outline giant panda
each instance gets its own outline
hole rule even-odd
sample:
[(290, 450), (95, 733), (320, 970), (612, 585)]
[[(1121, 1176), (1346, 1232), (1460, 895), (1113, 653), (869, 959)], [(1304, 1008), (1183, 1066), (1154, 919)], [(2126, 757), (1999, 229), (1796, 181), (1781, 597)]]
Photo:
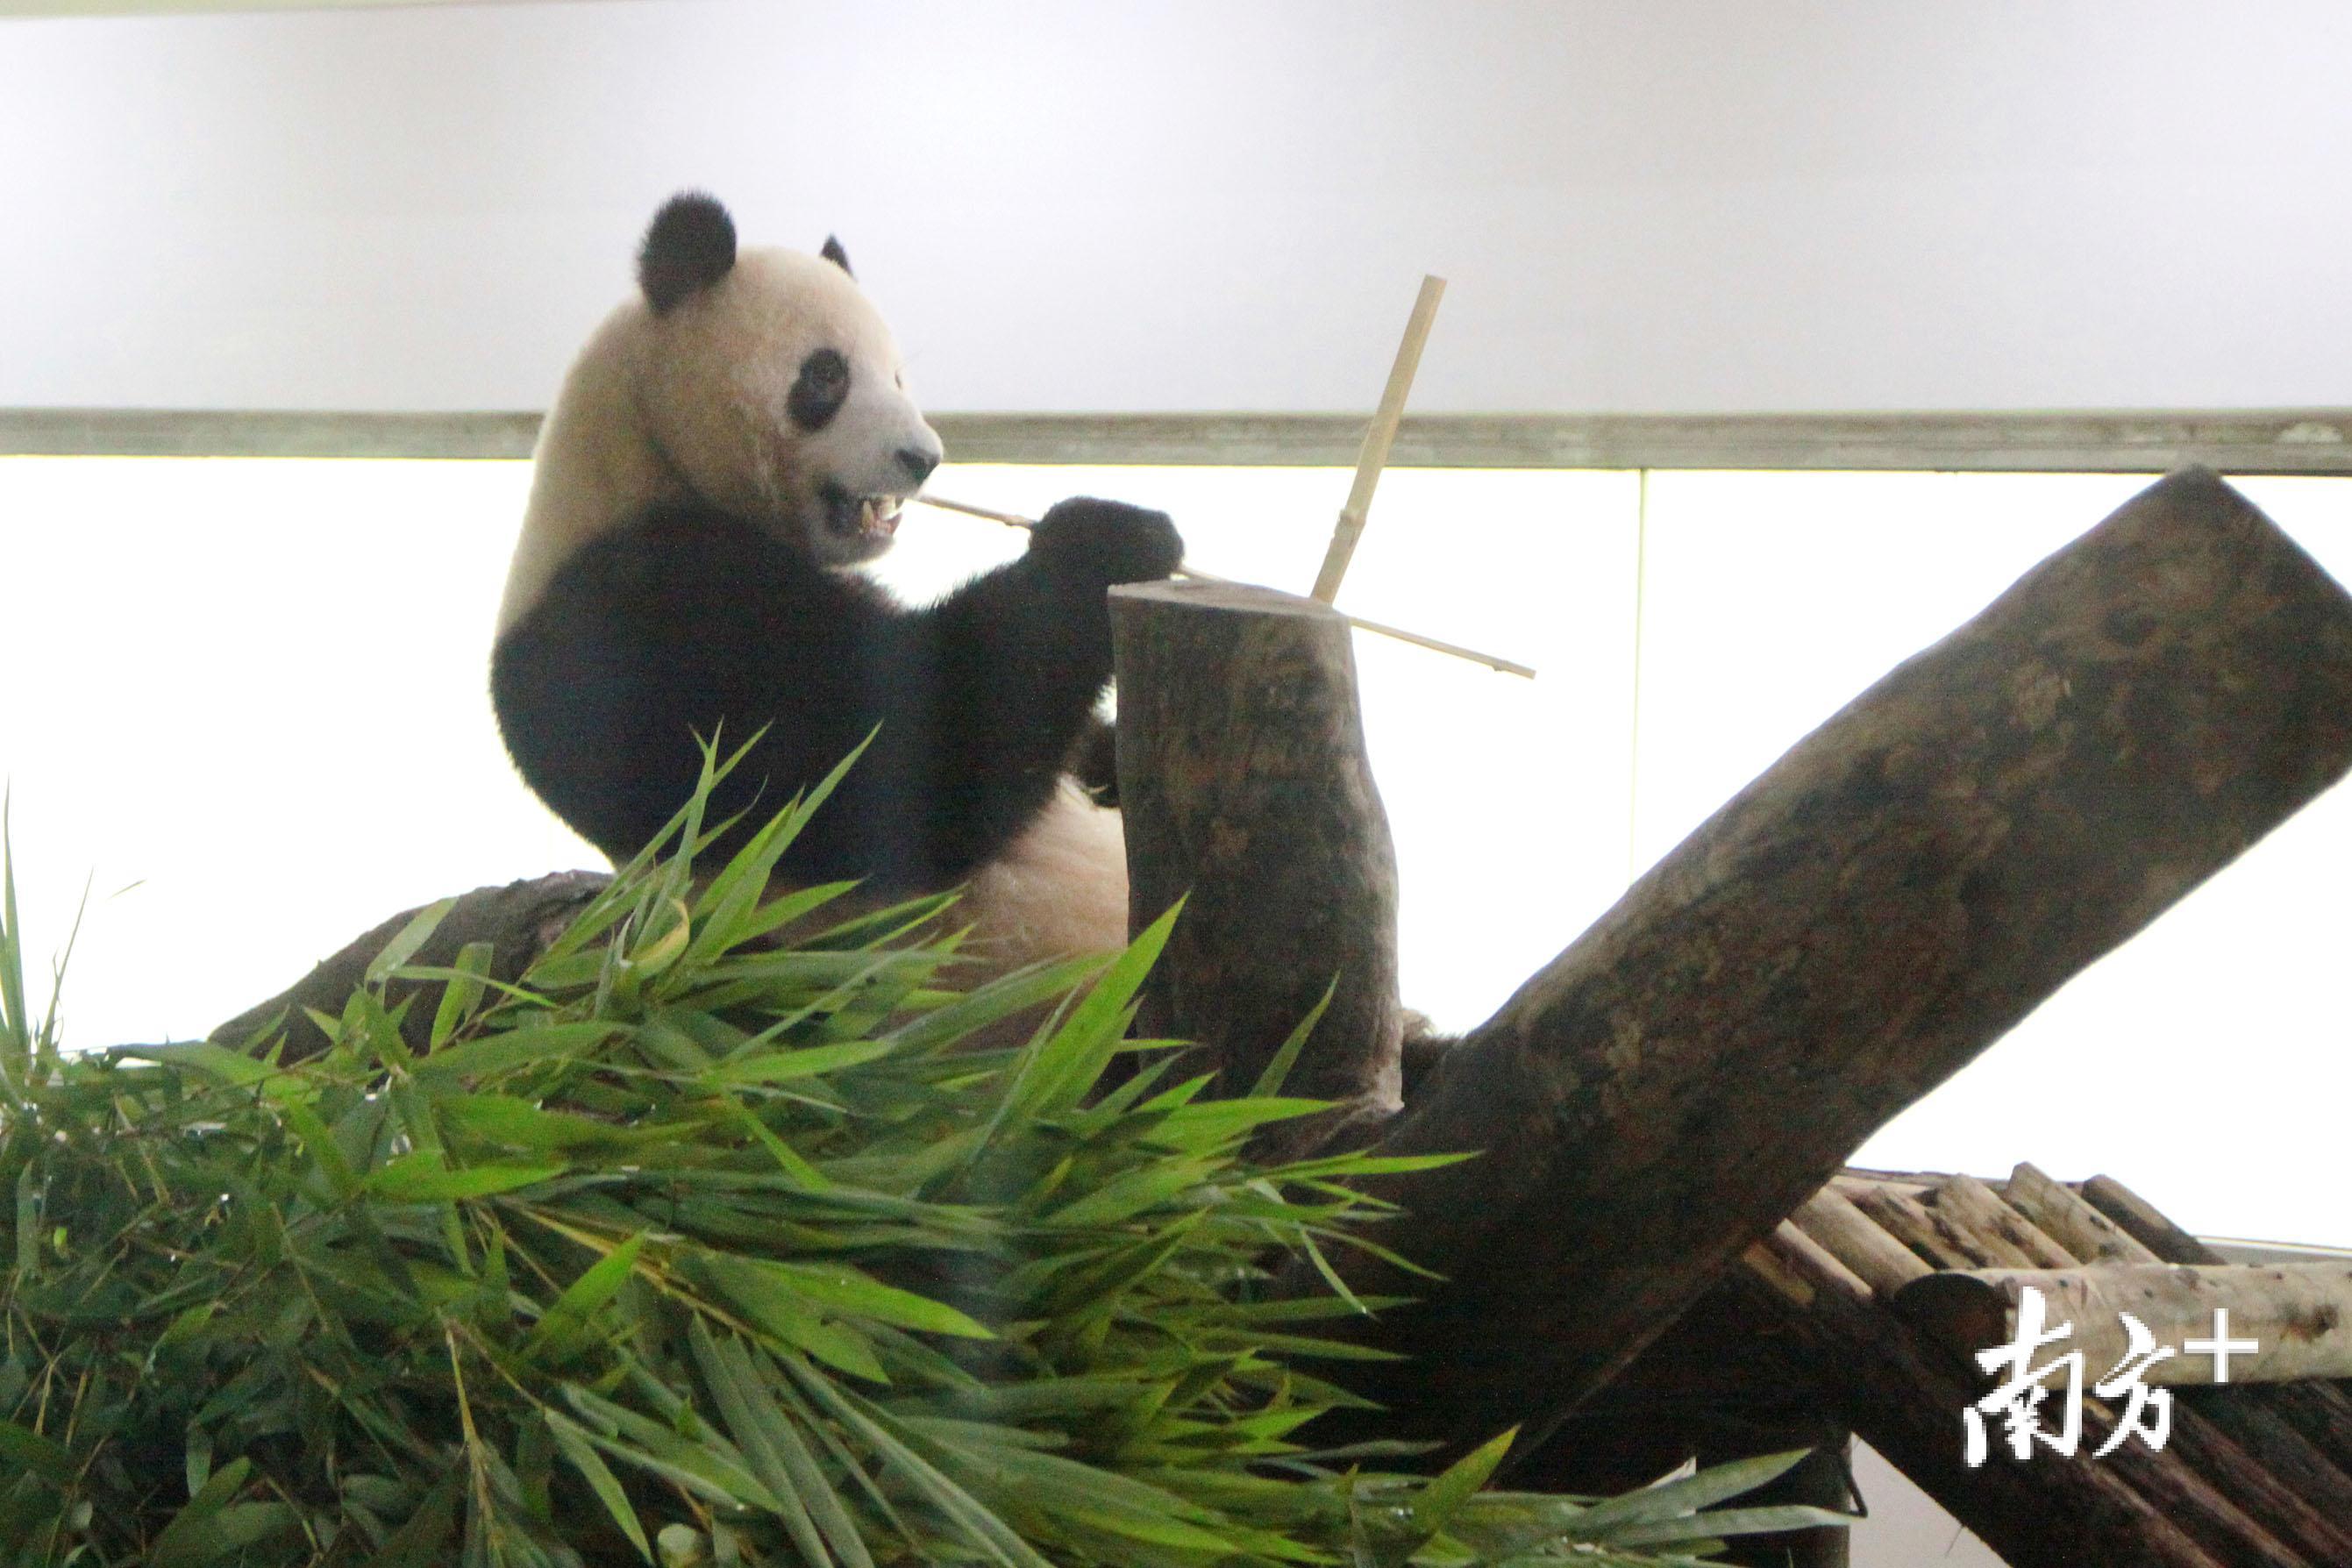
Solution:
[(742, 814), (721, 855), (874, 733), (872, 743), (782, 858), (785, 884), (856, 879), (867, 904), (963, 887), (958, 915), (989, 969), (1122, 944), (1129, 917), (1119, 820), (1066, 774), (1111, 676), (1108, 587), (1169, 576), (1183, 551), (1164, 514), (1093, 499), (1063, 501), (1040, 520), (1023, 555), (921, 609), (904, 606), (855, 569), (890, 548), (902, 505), (942, 459), (942, 444), (908, 395), (898, 350), (834, 239), (817, 255), (738, 247), (733, 220), (711, 196), (689, 192), (655, 216), (637, 253), (638, 294), (612, 311), (572, 363), (542, 429), (524, 519), (499, 612), (489, 680), (499, 729), (520, 775), (562, 820), (618, 864), (641, 851), (691, 795), (709, 738), (726, 749), (760, 735), (713, 798), (709, 819)]

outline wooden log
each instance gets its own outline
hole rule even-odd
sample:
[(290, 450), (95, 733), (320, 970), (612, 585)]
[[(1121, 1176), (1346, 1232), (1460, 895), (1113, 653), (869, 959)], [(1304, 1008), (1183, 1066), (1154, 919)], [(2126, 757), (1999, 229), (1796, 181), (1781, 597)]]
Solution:
[[(473, 890), (459, 897), (409, 963), (416, 967), (449, 967), (470, 942), (488, 942), (492, 950), (490, 977), (509, 983), (519, 978), (555, 938), (611, 881), (604, 873), (572, 871)], [(261, 1042), (256, 1037), (282, 1030), (287, 1040), (283, 1060), (299, 1060), (326, 1048), (329, 1039), (305, 1014), (306, 1007), (339, 1016), (352, 992), (361, 986), (370, 965), (423, 907), (394, 915), (347, 944), (289, 989), (225, 1022), (211, 1032), (211, 1039), (240, 1048)], [(392, 1005), (416, 994), (401, 1027), (406, 1042), (415, 1051), (426, 1049), (441, 984), (395, 980), (386, 984), (385, 999)]]
[[(2352, 1264), (2333, 1262), (2259, 1266), (2106, 1265), (2064, 1268), (2002, 1268), (1937, 1272), (1909, 1283), (1895, 1297), (1895, 1309), (1964, 1354), (2014, 1342), (2022, 1294), (2031, 1288), (2045, 1298), (2048, 1326), (2073, 1324), (2067, 1347), (2081, 1350), (2095, 1374), (2122, 1363), (2129, 1343), (2120, 1315), (2127, 1312), (2143, 1324), (2157, 1344), (2180, 1352), (2149, 1363), (2141, 1376), (2147, 1384), (2263, 1384), (2352, 1375)], [(2229, 1353), (2226, 1376), (2220, 1374), (2221, 1352), (2187, 1349), (2214, 1341), (2218, 1313), (2225, 1313), (2228, 1338), (2259, 1347)]]
[[(1996, 1039), (2073, 974), (2133, 933), (2343, 773), (2352, 760), (2352, 599), (2273, 524), (2212, 474), (2192, 469), (2162, 480), (2032, 571), (1973, 621), (1895, 670), (1800, 743), (1639, 880), (1609, 913), (1462, 1043), (1383, 1147), (1390, 1152), (1484, 1149), (1484, 1159), (1379, 1188), (1412, 1212), (1382, 1239), (1450, 1279), (1418, 1305), (1386, 1315), (1364, 1337), (1413, 1359), (1366, 1370), (1358, 1387), (1388, 1405), (1385, 1430), (1465, 1442), (1555, 1412), (1601, 1384), (1874, 1131)], [(1408, 1294), (1423, 1284), (1369, 1258), (1345, 1265), (1356, 1288)]]
[(2178, 1264), (2221, 1265), (2227, 1261), (2218, 1251), (2179, 1226), (2122, 1184), (2105, 1175), (2095, 1175), (2084, 1183), (2081, 1196), (2147, 1251), (2148, 1259)]
[[(2225, 1261), (2217, 1251), (2177, 1226), (2119, 1181), (2100, 1174), (2083, 1183), (2081, 1196), (2162, 1262), (2180, 1264), (2218, 1264)], [(2266, 1388), (2267, 1405), (2338, 1468), (2352, 1468), (2352, 1395), (2342, 1384), (2315, 1382)]]
[(1947, 1216), (1938, 1216), (1926, 1205), (1926, 1192), (1912, 1193), (1890, 1186), (1855, 1193), (1853, 1200), (1858, 1209), (1914, 1253), (1938, 1268), (1963, 1268), (1986, 1263), (1978, 1246), (1953, 1226)]
[[(2239, 1447), (2266, 1474), (2278, 1479), (2323, 1518), (2352, 1521), (2352, 1475), (2322, 1447), (2341, 1398), (2336, 1390), (2324, 1383), (2252, 1388), (2216, 1387), (2179, 1390), (2184, 1405)], [(2074, 1190), (2029, 1163), (2020, 1163), (2006, 1186), (2006, 1199), (2084, 1263), (2155, 1264), (2164, 1260)], [(2352, 1424), (2338, 1430), (2337, 1442), (2352, 1435)], [(2352, 1446), (2345, 1446), (2344, 1458), (2352, 1462)]]
[(2156, 1263), (2160, 1258), (2074, 1192), (2027, 1162), (2016, 1165), (2004, 1192), (2005, 1200), (2065, 1248), (2074, 1261), (2081, 1263)]
[[(1865, 1282), (1791, 1223), (1750, 1247), (1731, 1288), (1751, 1302), (1753, 1316), (1797, 1340), (1819, 1368), (1818, 1393), (1854, 1431), (2015, 1568), (2079, 1568), (2087, 1563), (2131, 1563), (2137, 1568), (2242, 1568), (2250, 1559), (2202, 1545), (2167, 1509), (2137, 1490), (2109, 1462), (2043, 1452), (2020, 1464), (2000, 1450), (1976, 1469), (1964, 1465), (1960, 1412), (1980, 1394), (1972, 1371), (1887, 1320)], [(2234, 1514), (2190, 1475), (2180, 1483), (2189, 1495), (2166, 1500), (2199, 1520), (2234, 1522)]]
[[(2253, 1401), (2252, 1390), (2216, 1387), (2193, 1390), (2213, 1401), (2178, 1401), (2169, 1425), (2169, 1450), (2214, 1496), (2187, 1500), (2200, 1530), (2213, 1542), (2229, 1542), (2231, 1531), (2251, 1526), (2272, 1539), (2281, 1550), (2317, 1563), (2352, 1562), (2352, 1541), (2315, 1502), (2341, 1500), (2344, 1479), (2288, 1426)], [(2022, 1270), (2073, 1268), (2075, 1260), (2060, 1244), (1979, 1181), (1958, 1174), (1916, 1193), (1885, 1185), (1864, 1194), (1858, 1214), (1874, 1214), (1924, 1251), (1948, 1260), (1959, 1273), (1921, 1273), (1882, 1297), (1899, 1311), (1907, 1304), (1952, 1300), (1951, 1280), (1989, 1277), (1981, 1271), (2013, 1264)], [(1965, 1301), (1969, 1325), (1994, 1336), (1972, 1344), (1945, 1325), (1944, 1348), (1974, 1373), (1973, 1352), (2014, 1339), (2014, 1321), (2001, 1335), (1985, 1302)], [(2063, 1348), (2084, 1350), (2086, 1389), (2122, 1355), (2123, 1331), (2112, 1318), (2114, 1346), (2084, 1342), (2076, 1317), (2077, 1334)], [(2159, 1495), (2174, 1484), (2152, 1452), (2139, 1447), (2119, 1461)], [(2091, 1457), (2117, 1422), (2116, 1404), (2086, 1397), (2084, 1408)], [(2104, 1281), (2116, 1271), (2073, 1269)], [(1905, 1331), (1890, 1321), (1886, 1332)]]
[(1847, 1268), (1866, 1282), (1877, 1298), (1889, 1298), (1910, 1280), (1932, 1272), (1927, 1265), (1832, 1186), (1824, 1186), (1797, 1209), (1790, 1220)]
[(1340, 1117), (1282, 1126), (1276, 1150), (1292, 1152), (1352, 1120), (1387, 1118), (1400, 1106), (1402, 1010), (1397, 997), (1396, 872), (1388, 825), (1365, 753), (1348, 623), (1327, 605), (1266, 589), (1226, 584), (1168, 583), (1119, 587), (1111, 595), (1118, 702), (1118, 770), (1129, 857), (1132, 921), (1140, 927), (1182, 897), (1190, 900), (1145, 991), (1145, 1032), (1200, 1042), (1230, 1093), (1246, 1091), (1289, 1034), (1336, 982), (1331, 1000), (1285, 1091), (1342, 1102)]
[(2019, 1267), (2052, 1268), (2072, 1268), (2077, 1260), (1979, 1180), (1959, 1173), (1937, 1185), (1927, 1201), (1929, 1207), (1959, 1229), (1994, 1244)]

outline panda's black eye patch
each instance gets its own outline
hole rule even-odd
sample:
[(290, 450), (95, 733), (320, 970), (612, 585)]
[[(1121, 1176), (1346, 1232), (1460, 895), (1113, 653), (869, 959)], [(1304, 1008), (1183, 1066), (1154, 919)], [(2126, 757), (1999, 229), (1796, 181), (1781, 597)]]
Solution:
[(850, 370), (845, 356), (832, 348), (815, 350), (804, 359), (788, 397), (787, 409), (792, 420), (803, 430), (813, 432), (823, 428), (837, 413), (848, 395), (851, 383)]

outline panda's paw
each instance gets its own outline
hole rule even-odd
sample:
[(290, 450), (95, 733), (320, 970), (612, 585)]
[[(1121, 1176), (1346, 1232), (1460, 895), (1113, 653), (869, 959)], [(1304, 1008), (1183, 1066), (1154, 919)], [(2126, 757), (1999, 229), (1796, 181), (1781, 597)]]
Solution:
[(1147, 582), (1169, 577), (1184, 557), (1181, 539), (1167, 514), (1116, 501), (1082, 498), (1062, 501), (1048, 510), (1034, 530), (1028, 548), (1033, 557), (1061, 569), (1084, 574), (1087, 578), (1108, 584)]

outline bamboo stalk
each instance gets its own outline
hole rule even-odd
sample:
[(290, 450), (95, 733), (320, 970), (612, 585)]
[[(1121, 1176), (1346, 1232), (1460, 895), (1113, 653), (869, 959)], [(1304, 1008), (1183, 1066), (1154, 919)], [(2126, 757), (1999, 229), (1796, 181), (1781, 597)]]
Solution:
[[(1352, 615), (1344, 617), (1354, 627), (1486, 666), (1499, 672), (1533, 679), (1537, 672), (1531, 667), (1508, 659)], [(1018, 514), (924, 493), (908, 498), (913, 501), (934, 508), (971, 515), (1020, 529), (1034, 529), (1035, 521)], [(1179, 570), (1178, 576), (1202, 582), (1232, 584), (1235, 581), (1188, 566)]]
[(1365, 525), (1372, 495), (1396, 435), (1409, 391), (1445, 286), (1444, 279), (1425, 274), (1374, 418), (1367, 431), (1348, 500), (1342, 509), (1310, 596), (1326, 604), (1332, 604)]

